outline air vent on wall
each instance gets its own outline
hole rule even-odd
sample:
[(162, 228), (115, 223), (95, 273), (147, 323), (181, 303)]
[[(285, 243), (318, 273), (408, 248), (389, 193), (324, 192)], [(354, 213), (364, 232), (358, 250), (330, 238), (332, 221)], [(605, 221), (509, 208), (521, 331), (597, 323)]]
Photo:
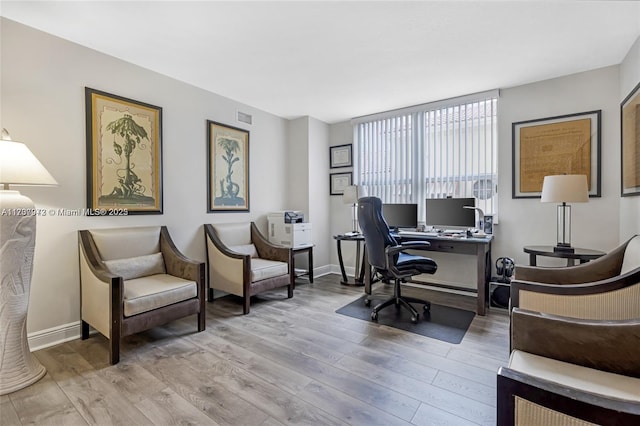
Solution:
[(237, 120), (240, 122), (246, 123), (251, 125), (252, 123), (252, 116), (249, 114), (238, 111), (237, 114)]

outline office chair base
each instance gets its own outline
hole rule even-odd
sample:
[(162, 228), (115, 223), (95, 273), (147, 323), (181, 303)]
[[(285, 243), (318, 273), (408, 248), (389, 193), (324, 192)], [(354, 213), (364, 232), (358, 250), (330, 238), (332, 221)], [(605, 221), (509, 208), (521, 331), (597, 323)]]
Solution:
[[(379, 311), (389, 306), (394, 305), (398, 308), (403, 307), (411, 313), (411, 320), (414, 324), (418, 322), (420, 316), (418, 312), (410, 303), (414, 303), (423, 304), (423, 310), (426, 314), (430, 311), (431, 303), (424, 300), (412, 297), (403, 297), (400, 293), (400, 287), (399, 282), (395, 284), (395, 295), (374, 307), (371, 313), (371, 317), (372, 321), (377, 321)], [(370, 306), (371, 301), (369, 298), (365, 298), (365, 306)]]

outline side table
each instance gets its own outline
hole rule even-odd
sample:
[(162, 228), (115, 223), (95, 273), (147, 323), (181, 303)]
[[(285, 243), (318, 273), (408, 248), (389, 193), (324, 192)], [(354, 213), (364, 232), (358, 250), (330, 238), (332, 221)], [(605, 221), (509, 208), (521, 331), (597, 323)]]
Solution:
[(292, 247), (293, 254), (293, 258), (292, 265), (295, 273), (295, 255), (301, 253), (307, 252), (308, 256), (308, 268), (307, 272), (295, 276), (297, 277), (307, 275), (310, 283), (314, 283), (313, 268), (313, 245), (308, 245), (306, 246)]
[(605, 252), (590, 249), (574, 248), (574, 252), (554, 251), (554, 246), (524, 246), (524, 252), (529, 254), (530, 266), (537, 266), (537, 256), (553, 257), (558, 258), (567, 258), (567, 266), (575, 266), (575, 260), (579, 260), (581, 264), (598, 258), (606, 254)]
[[(360, 286), (364, 286), (364, 275), (365, 265), (364, 258), (366, 255), (366, 246), (362, 252), (362, 261), (361, 258), (361, 245), (364, 241), (364, 237), (362, 234), (350, 235), (343, 234), (334, 236), (334, 238), (337, 242), (337, 249), (339, 264), (341, 270), (342, 278), (341, 284), (345, 285)], [(343, 241), (356, 241), (356, 249), (355, 272), (357, 275), (353, 280), (349, 280), (346, 273), (342, 254), (341, 243)]]

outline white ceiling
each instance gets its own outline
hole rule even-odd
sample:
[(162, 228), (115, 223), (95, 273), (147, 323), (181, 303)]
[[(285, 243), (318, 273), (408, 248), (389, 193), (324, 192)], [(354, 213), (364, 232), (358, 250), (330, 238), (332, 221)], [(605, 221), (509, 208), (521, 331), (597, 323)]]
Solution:
[(640, 33), (640, 2), (632, 1), (475, 1), (267, 1), (127, 2), (1, 1), (0, 15), (285, 118), (309, 115), (329, 124), (368, 114), (491, 89), (509, 87), (620, 63)]

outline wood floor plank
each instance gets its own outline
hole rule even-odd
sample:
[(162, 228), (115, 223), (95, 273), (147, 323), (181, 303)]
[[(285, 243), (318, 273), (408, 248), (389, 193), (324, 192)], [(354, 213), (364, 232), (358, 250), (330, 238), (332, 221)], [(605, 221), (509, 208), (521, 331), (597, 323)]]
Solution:
[[(97, 332), (86, 340), (73, 340), (34, 353), (48, 370), (47, 375), (34, 385), (0, 398), (0, 423), (4, 426), (31, 424), (93, 425), (132, 424), (188, 424), (278, 426), (293, 424), (406, 425), (455, 425), (462, 426), (495, 424), (495, 386), (497, 369), (508, 362), (509, 318), (505, 313), (491, 310), (483, 317), (476, 316), (460, 344), (452, 344), (372, 322), (337, 314), (336, 310), (361, 296), (362, 288), (341, 285), (339, 274), (316, 277), (314, 283), (298, 282), (292, 299), (286, 298), (286, 289), (277, 289), (252, 299), (250, 315), (243, 315), (241, 298), (224, 297), (206, 305), (207, 330), (196, 333), (196, 317), (192, 316), (122, 339), (121, 363), (109, 366), (109, 341)], [(450, 294), (420, 286), (403, 292), (443, 305), (475, 310), (475, 297)], [(383, 296), (393, 291), (391, 286), (376, 284), (375, 291)]]

